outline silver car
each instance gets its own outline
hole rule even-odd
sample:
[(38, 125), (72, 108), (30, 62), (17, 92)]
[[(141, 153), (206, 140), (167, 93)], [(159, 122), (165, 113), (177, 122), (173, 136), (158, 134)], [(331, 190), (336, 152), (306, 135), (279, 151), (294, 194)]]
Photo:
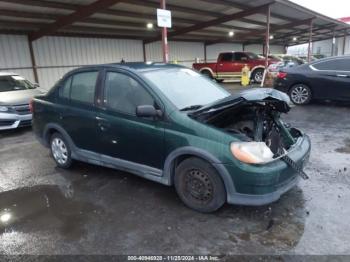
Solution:
[(17, 75), (19, 74), (4, 72), (0, 72), (0, 130), (11, 129), (31, 125), (32, 113), (31, 115), (29, 104), (30, 100), (36, 95), (44, 93), (38, 89), (37, 90), (38, 85), (32, 83), (21, 76)]

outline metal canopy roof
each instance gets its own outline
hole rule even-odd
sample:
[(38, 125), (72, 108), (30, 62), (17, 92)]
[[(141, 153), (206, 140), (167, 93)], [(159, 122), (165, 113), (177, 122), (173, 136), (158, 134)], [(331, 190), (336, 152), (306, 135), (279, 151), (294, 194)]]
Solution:
[[(235, 42), (247, 44), (264, 43), (266, 20), (266, 11), (269, 4), (271, 9), (271, 33), (274, 38), (270, 40), (271, 44), (288, 45), (294, 45), (308, 42), (310, 21), (313, 23), (313, 41), (339, 37), (350, 32), (350, 25), (344, 23), (325, 16), (305, 8), (286, 0), (258, 0), (252, 1), (238, 0), (167, 0), (167, 9), (172, 11), (173, 28), (169, 30), (168, 37), (170, 41), (198, 41), (210, 44), (225, 42)], [(159, 8), (159, 0), (0, 0), (0, 33), (15, 33), (28, 34), (32, 41), (46, 35), (61, 35), (70, 36), (139, 39), (149, 43), (160, 40), (161, 32), (156, 25), (156, 8)], [(154, 23), (154, 28), (150, 30), (146, 28), (146, 23)], [(234, 37), (228, 37), (228, 31), (234, 31)]]

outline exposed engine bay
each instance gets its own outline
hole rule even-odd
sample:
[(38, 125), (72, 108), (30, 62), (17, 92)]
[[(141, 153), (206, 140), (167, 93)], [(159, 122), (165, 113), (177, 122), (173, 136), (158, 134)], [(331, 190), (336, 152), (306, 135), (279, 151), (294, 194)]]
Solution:
[(301, 134), (298, 130), (291, 128), (280, 120), (280, 113), (274, 105), (274, 101), (267, 102), (263, 101), (261, 102), (248, 102), (229, 109), (207, 119), (207, 123), (219, 128), (221, 128), (230, 133), (232, 133), (243, 141), (249, 142), (253, 141), (258, 142), (265, 142), (272, 152), (275, 158), (285, 154)]
[(234, 157), (244, 163), (253, 164), (266, 164), (279, 158), (292, 168), (304, 179), (308, 179), (308, 177), (300, 166), (291, 159), (288, 155), (291, 149), (303, 135), (299, 130), (291, 127), (283, 122), (280, 117), (281, 113), (286, 113), (290, 110), (289, 103), (290, 101), (287, 95), (273, 89), (263, 88), (244, 91), (238, 95), (227, 98), (195, 111), (188, 115), (200, 121), (224, 130), (226, 132), (233, 134), (239, 141), (231, 143), (230, 149)]

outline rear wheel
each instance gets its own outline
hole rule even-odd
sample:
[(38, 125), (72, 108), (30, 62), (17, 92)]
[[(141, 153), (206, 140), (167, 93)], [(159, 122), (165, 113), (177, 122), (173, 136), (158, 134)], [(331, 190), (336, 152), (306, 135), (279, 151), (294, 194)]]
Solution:
[(264, 73), (264, 69), (257, 69), (253, 71), (252, 75), (251, 79), (252, 77), (252, 79), (255, 83), (259, 83), (260, 84), (263, 80)]
[(182, 201), (189, 207), (197, 211), (207, 213), (215, 211), (221, 207), (226, 202), (226, 192), (224, 184), (216, 170), (207, 162), (198, 158), (193, 157), (187, 159), (180, 163), (175, 172), (175, 187), (178, 194)]
[(303, 84), (297, 84), (293, 86), (292, 86), (289, 91), (289, 95), (292, 102), (297, 105), (303, 105), (307, 104), (311, 101), (312, 95), (311, 90), (307, 85)]
[(208, 77), (209, 79), (213, 79), (213, 77), (210, 71), (208, 70), (204, 70), (200, 72), (202, 73), (201, 74)]
[(66, 141), (62, 135), (58, 133), (54, 133), (51, 137), (50, 141), (50, 145), (51, 153), (58, 167), (66, 169), (70, 167), (72, 163), (71, 154), (71, 150), (68, 143)]

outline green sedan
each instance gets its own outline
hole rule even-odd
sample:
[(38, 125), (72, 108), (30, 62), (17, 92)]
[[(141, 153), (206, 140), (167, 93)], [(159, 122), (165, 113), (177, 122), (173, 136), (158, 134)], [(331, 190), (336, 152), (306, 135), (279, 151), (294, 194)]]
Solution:
[(309, 158), (311, 143), (307, 135), (283, 122), (279, 116), (290, 111), (289, 98), (284, 93), (271, 89), (251, 89), (236, 95), (231, 95), (220, 86), (212, 81), (192, 70), (182, 66), (151, 63), (131, 63), (129, 64), (108, 64), (83, 67), (67, 73), (47, 94), (36, 97), (31, 104), (33, 115), (33, 129), (40, 141), (49, 148), (59, 168), (69, 168), (76, 160), (126, 171), (150, 180), (170, 186), (174, 185), (179, 196), (187, 206), (201, 212), (212, 212), (218, 209), (225, 203), (244, 205), (264, 205), (279, 199), (281, 195), (296, 185), (299, 177), (307, 178), (302, 170)]

